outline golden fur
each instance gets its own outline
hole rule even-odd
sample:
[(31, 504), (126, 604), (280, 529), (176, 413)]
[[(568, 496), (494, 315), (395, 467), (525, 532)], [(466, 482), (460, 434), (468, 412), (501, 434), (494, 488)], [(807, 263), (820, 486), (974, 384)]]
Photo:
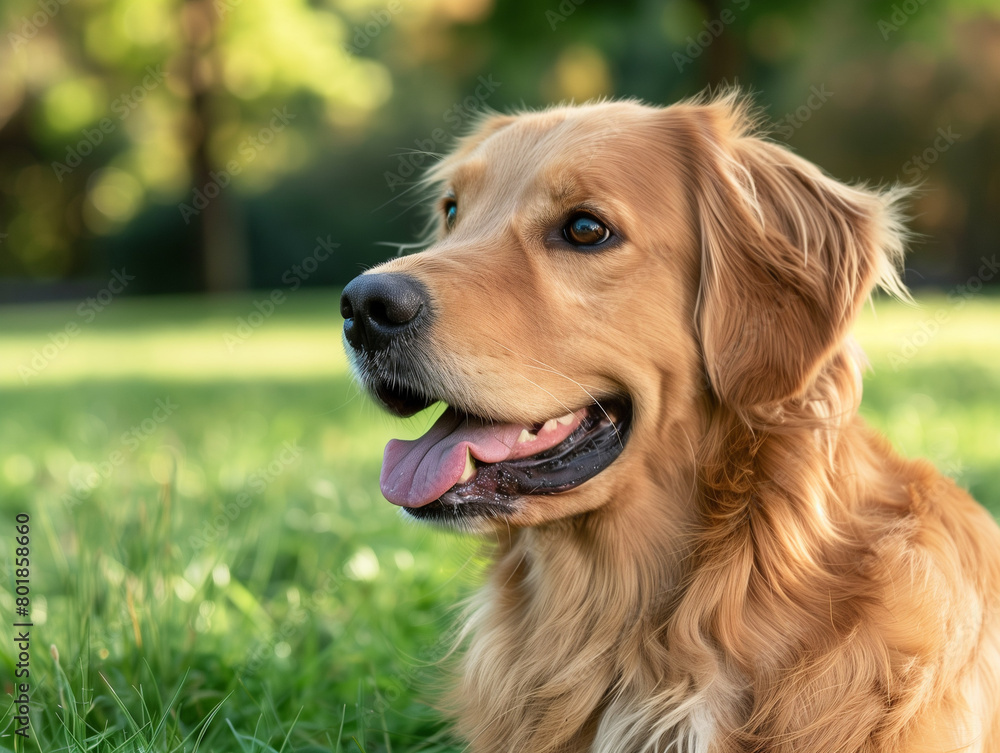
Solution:
[[(495, 565), (464, 627), (466, 649), (454, 698), (458, 727), (474, 753), (831, 752), (896, 753), (1000, 750), (1000, 531), (982, 507), (925, 462), (904, 460), (857, 416), (863, 358), (849, 338), (850, 324), (875, 285), (905, 296), (896, 272), (904, 244), (893, 192), (846, 186), (758, 134), (740, 98), (730, 95), (658, 109), (624, 101), (486, 118), (435, 170), (430, 180), (458, 197), (458, 222), (426, 251), (387, 262), (375, 271), (404, 273), (421, 280), (434, 298), (437, 314), (427, 347), (434, 356), (421, 377), (454, 407), (500, 421), (540, 421), (588, 403), (593, 395), (627, 393), (635, 407), (632, 434), (622, 455), (602, 473), (570, 492), (533, 497), (514, 514), (473, 526), (496, 539)], [(612, 250), (588, 254), (547, 249), (542, 230), (579, 205), (591, 208), (612, 223), (624, 241)]]

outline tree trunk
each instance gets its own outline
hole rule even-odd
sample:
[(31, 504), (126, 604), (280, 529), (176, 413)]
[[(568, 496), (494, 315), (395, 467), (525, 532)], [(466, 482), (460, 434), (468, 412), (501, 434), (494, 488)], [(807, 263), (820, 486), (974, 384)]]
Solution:
[(190, 98), (188, 148), (193, 187), (204, 195), (207, 203), (195, 219), (199, 226), (193, 247), (187, 250), (190, 266), (197, 273), (196, 288), (210, 293), (245, 289), (249, 281), (248, 255), (240, 223), (235, 221), (235, 205), (225, 193), (233, 188), (218, 186), (211, 176), (213, 165), (208, 150), (208, 142), (211, 131), (211, 98), (214, 87), (218, 85), (220, 70), (219, 58), (215, 47), (218, 15), (210, 0), (186, 0), (182, 12), (182, 26), (187, 46), (184, 74)]

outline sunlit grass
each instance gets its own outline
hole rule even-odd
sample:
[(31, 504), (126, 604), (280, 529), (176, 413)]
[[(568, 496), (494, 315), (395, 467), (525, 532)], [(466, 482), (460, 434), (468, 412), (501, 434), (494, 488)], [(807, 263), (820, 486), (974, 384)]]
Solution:
[[(443, 736), (438, 715), (426, 705), (459, 600), (474, 587), (481, 565), (476, 542), (404, 523), (377, 490), (382, 447), (392, 435), (417, 435), (429, 424), (428, 415), (400, 422), (373, 409), (347, 376), (335, 291), (292, 296), (232, 348), (226, 339), (262, 298), (116, 300), (25, 383), (17, 369), (77, 315), (75, 306), (0, 308), (0, 552), (9, 563), (13, 515), (24, 510), (32, 517), (32, 739), (16, 750), (44, 751), (457, 751)], [(924, 455), (956, 477), (996, 512), (1000, 506), (1000, 302), (979, 297), (956, 310), (945, 298), (928, 298), (919, 309), (883, 300), (859, 322), (858, 335), (872, 362), (862, 411), (909, 455)], [(12, 693), (13, 658), (9, 641), (0, 645), (0, 688)], [(902, 348), (941, 309), (940, 329), (912, 352)], [(12, 614), (12, 582), (0, 583), (0, 613)], [(7, 700), (0, 750), (14, 750)]]
[(984, 296), (961, 300), (942, 295), (921, 297), (916, 307), (882, 299), (863, 313), (855, 332), (871, 363), (871, 371), (866, 375), (862, 414), (885, 433), (906, 456), (928, 458), (967, 488), (996, 514), (1000, 514), (1000, 300)]
[(346, 374), (347, 362), (340, 344), (339, 296), (332, 294), (298, 295), (275, 307), (265, 295), (202, 301), (190, 299), (161, 299), (114, 301), (100, 313), (87, 308), (81, 316), (75, 304), (20, 308), (0, 313), (4, 328), (0, 340), (0, 387), (72, 383), (79, 380), (110, 379), (163, 379), (200, 382), (215, 380), (287, 379), (304, 380)]
[[(4, 521), (25, 510), (32, 518), (32, 741), (18, 750), (192, 750), (201, 734), (200, 751), (335, 750), (413, 750), (440, 734), (441, 723), (424, 701), (451, 622), (449, 607), (468, 592), (478, 567), (476, 543), (402, 523), (377, 490), (381, 447), (401, 427), (361, 397), (346, 375), (336, 294), (292, 298), (232, 350), (223, 337), (253, 310), (252, 298), (223, 301), (115, 301), (25, 385), (16, 368), (76, 314), (74, 307), (52, 306), (0, 310), (0, 506)], [(9, 644), (0, 647), (1, 689), (11, 694), (14, 668)], [(0, 610), (12, 614), (12, 582), (0, 586)], [(404, 432), (419, 433), (430, 419), (421, 416), (405, 423)], [(47, 649), (58, 646), (64, 680)], [(9, 527), (0, 546), (9, 557)]]

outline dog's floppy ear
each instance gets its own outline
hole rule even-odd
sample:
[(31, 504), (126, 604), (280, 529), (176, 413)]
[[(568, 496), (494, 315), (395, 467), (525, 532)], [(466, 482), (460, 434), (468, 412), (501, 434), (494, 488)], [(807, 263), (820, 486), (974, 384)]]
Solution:
[(694, 180), (702, 248), (702, 267), (697, 319), (709, 381), (720, 400), (738, 409), (789, 399), (804, 391), (833, 350), (840, 344), (858, 310), (875, 284), (906, 297), (895, 267), (903, 252), (903, 232), (894, 205), (903, 191), (880, 193), (839, 183), (784, 148), (752, 135), (744, 108), (731, 96), (721, 101), (690, 108), (696, 120), (692, 176)]

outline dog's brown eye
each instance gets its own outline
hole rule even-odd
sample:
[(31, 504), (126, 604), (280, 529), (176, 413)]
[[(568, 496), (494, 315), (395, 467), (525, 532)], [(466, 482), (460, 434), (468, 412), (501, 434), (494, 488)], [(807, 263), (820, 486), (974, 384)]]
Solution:
[(589, 214), (578, 214), (573, 217), (563, 230), (564, 237), (571, 244), (579, 246), (588, 246), (599, 245), (608, 239), (611, 234), (608, 228), (598, 220)]
[(450, 230), (454, 227), (457, 217), (457, 201), (450, 199), (445, 202), (444, 209), (446, 227)]

